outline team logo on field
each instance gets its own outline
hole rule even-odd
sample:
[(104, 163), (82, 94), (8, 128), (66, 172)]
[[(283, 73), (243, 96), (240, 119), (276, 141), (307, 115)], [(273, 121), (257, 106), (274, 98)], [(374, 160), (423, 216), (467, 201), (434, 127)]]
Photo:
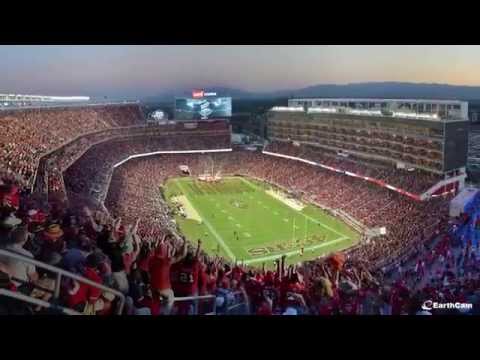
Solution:
[(323, 235), (314, 235), (305, 241), (298, 239), (295, 241), (291, 241), (283, 243), (280, 243), (268, 246), (257, 247), (246, 249), (250, 256), (254, 257), (271, 254), (278, 253), (301, 248), (301, 247), (312, 246), (322, 242), (326, 240), (326, 237)]

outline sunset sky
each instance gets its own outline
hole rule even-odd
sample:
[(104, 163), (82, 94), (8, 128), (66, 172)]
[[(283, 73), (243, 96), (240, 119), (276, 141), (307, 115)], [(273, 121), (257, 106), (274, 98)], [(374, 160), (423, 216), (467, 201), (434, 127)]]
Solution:
[(18, 93), (56, 95), (75, 95), (142, 96), (154, 95), (170, 89), (217, 86), (223, 86), (252, 91), (264, 91), (290, 89), (319, 84), (343, 84), (355, 82), (390, 81), (441, 83), (460, 85), (480, 85), (480, 46), (379, 46), (344, 46), (137, 46), (0, 46), (0, 93)]

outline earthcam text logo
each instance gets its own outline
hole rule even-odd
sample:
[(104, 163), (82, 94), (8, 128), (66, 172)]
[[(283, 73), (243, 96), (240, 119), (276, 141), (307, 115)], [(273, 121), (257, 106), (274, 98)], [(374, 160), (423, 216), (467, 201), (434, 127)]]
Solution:
[(452, 303), (443, 303), (435, 302), (431, 300), (428, 300), (423, 303), (422, 308), (424, 310), (428, 311), (438, 309), (450, 309), (465, 310), (469, 310), (473, 308), (473, 304), (471, 303), (462, 303), (458, 302)]

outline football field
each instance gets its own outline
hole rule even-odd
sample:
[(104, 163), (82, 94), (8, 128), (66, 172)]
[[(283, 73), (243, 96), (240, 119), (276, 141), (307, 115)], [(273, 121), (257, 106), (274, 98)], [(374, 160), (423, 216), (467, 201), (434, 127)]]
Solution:
[(165, 184), (164, 194), (170, 206), (180, 208), (183, 215), (174, 216), (182, 232), (194, 244), (198, 238), (202, 239), (204, 249), (207, 253), (220, 255), (233, 260), (243, 261), (247, 264), (261, 265), (264, 261), (268, 267), (272, 267), (273, 261), (285, 254), (289, 263), (307, 260), (352, 246), (357, 243), (360, 235), (339, 219), (332, 216), (320, 208), (291, 199), (281, 192), (273, 189), (270, 185), (254, 180), (241, 177), (227, 177), (218, 182), (207, 183), (191, 178), (181, 178), (171, 179)]

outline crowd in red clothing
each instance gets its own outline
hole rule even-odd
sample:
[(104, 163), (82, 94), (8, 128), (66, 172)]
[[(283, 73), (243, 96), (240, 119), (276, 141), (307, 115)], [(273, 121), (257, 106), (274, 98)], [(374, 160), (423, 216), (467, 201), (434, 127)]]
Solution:
[[(396, 247), (413, 247), (407, 237), (393, 242), (385, 238), (364, 245), (336, 259), (331, 258), (308, 262), (287, 268), (284, 259), (277, 261), (275, 270), (269, 271), (225, 263), (222, 259), (209, 257), (201, 251), (201, 242), (195, 248), (185, 242), (168, 223), (168, 210), (161, 201), (154, 205), (147, 197), (159, 198), (157, 194), (149, 193), (150, 184), (163, 182), (169, 175), (179, 175), (178, 164), (187, 164), (193, 173), (201, 173), (202, 155), (165, 155), (129, 161), (119, 168), (114, 175), (107, 203), (117, 218), (113, 219), (100, 212), (92, 213), (87, 209), (80, 213), (72, 213), (67, 209), (52, 209), (42, 217), (33, 212), (27, 200), (14, 214), (23, 221), (32, 235), (21, 245), (36, 258), (81, 274), (92, 280), (111, 286), (125, 293), (128, 299), (125, 314), (174, 314), (207, 313), (212, 311), (212, 301), (173, 302), (173, 297), (210, 294), (215, 295), (216, 312), (221, 313), (238, 304), (248, 308), (248, 312), (261, 315), (278, 314), (388, 314), (417, 313), (418, 302), (429, 288), (413, 286), (404, 279), (389, 282), (388, 275), (373, 266), (371, 261), (395, 252)], [(211, 155), (218, 169), (225, 173), (233, 173), (259, 177), (288, 186), (297, 191), (305, 192), (305, 180), (320, 175), (307, 172), (308, 165), (267, 156), (254, 152), (235, 152), (230, 154)], [(75, 282), (62, 285), (62, 299), (66, 305), (84, 312), (90, 304), (96, 314), (111, 314), (116, 304), (92, 287), (82, 286)], [(422, 212), (433, 212), (422, 221), (431, 221), (437, 216), (431, 206), (407, 205), (416, 203), (406, 199), (405, 205), (396, 193), (390, 200), (399, 202), (394, 206), (411, 213), (413, 217), (401, 220), (414, 222)], [(49, 274), (36, 275), (23, 280), (37, 282), (48, 287)], [(417, 255), (427, 253), (423, 241), (413, 245)], [(372, 190), (359, 184), (355, 189), (368, 196)], [(476, 279), (465, 279), (459, 286), (474, 286)], [(335, 185), (341, 180), (319, 177)], [(29, 287), (20, 286), (18, 291), (29, 291)], [(157, 231), (152, 231), (154, 223), (160, 224)], [(3, 272), (8, 275), (9, 267), (3, 266)], [(473, 290), (464, 290), (470, 297)], [(408, 277), (412, 271), (403, 270)], [(385, 190), (378, 188), (380, 196)], [(429, 240), (425, 234), (420, 239)], [(334, 201), (331, 197), (320, 197)], [(398, 221), (394, 226), (402, 226)]]
[(235, 151), (231, 153), (204, 155), (188, 154), (176, 155), (166, 155), (129, 161), (117, 169), (113, 175), (106, 204), (113, 214), (127, 218), (131, 221), (134, 214), (140, 214), (154, 223), (162, 220), (163, 226), (167, 226), (169, 217), (168, 208), (158, 201), (158, 184), (164, 183), (167, 178), (180, 175), (179, 165), (187, 165), (193, 175), (202, 173), (206, 155), (212, 160), (217, 170), (224, 174), (238, 174), (250, 176), (264, 180), (287, 189), (306, 199), (332, 209), (341, 209), (370, 228), (387, 227), (387, 235), (371, 239), (368, 245), (352, 251), (372, 268), (378, 268), (386, 265), (401, 255), (414, 244), (424, 240), (432, 235), (438, 223), (446, 217), (448, 210), (447, 201), (443, 198), (437, 198), (427, 202), (416, 202), (399, 194), (363, 181), (331, 172), (296, 161), (276, 158), (256, 152), (246, 151)]
[(65, 173), (66, 190), (71, 194), (82, 194), (103, 201), (105, 197), (106, 184), (110, 177), (114, 165), (127, 158), (132, 155), (147, 153), (158, 151), (191, 150), (224, 149), (229, 147), (230, 138), (228, 133), (221, 133), (218, 135), (209, 135), (209, 136), (190, 134), (171, 136), (167, 135), (154, 137), (150, 136), (144, 136), (128, 140), (103, 143), (94, 146), (87, 152), (72, 166)]
[(133, 104), (97, 105), (73, 107), (59, 107), (30, 109), (0, 110), (0, 126), (2, 130), (0, 134), (0, 170), (2, 174), (15, 174), (22, 180), (25, 185), (30, 185), (41, 156), (80, 135), (99, 130), (132, 125), (142, 123), (144, 118), (139, 106)]
[[(131, 155), (163, 150), (217, 149), (230, 146), (224, 124), (212, 124), (206, 135), (199, 131), (185, 132), (185, 125), (168, 125), (155, 136), (138, 135), (128, 139), (121, 130), (109, 138), (86, 135), (84, 143), (72, 142), (72, 148), (45, 158), (45, 171), (39, 171), (48, 181), (47, 191), (52, 194), (64, 191), (70, 203), (53, 200), (47, 205), (20, 191), (22, 182), (12, 176), (3, 177), (0, 186), (0, 247), (64, 269), (122, 292), (127, 299), (123, 314), (165, 315), (170, 314), (225, 314), (240, 313), (264, 315), (401, 314), (417, 314), (426, 299), (479, 302), (477, 249), (471, 245), (459, 246), (454, 236), (448, 235), (448, 198), (436, 198), (426, 202), (417, 202), (392, 191), (361, 180), (299, 162), (266, 155), (256, 151), (238, 151), (210, 154), (165, 154), (133, 159), (114, 169), (113, 165)], [(191, 176), (204, 173), (206, 163), (212, 164), (218, 173), (255, 177), (280, 187), (298, 197), (331, 209), (341, 210), (369, 228), (386, 227), (388, 234), (370, 239), (351, 249), (329, 257), (287, 266), (285, 256), (260, 268), (253, 268), (208, 255), (203, 251), (201, 240), (193, 244), (185, 241), (172, 220), (172, 211), (161, 198), (159, 188), (169, 177), (182, 175), (180, 165), (188, 166)], [(55, 283), (55, 274), (0, 256), (0, 286), (46, 300), (51, 299)], [(60, 304), (84, 313), (106, 315), (117, 313), (118, 299), (88, 284), (66, 279), (61, 283)], [(319, 161), (321, 155), (329, 166), (345, 166), (347, 161), (294, 147), (274, 144), (267, 149)], [(349, 161), (349, 170), (393, 180), (397, 171), (377, 170), (363, 164)], [(40, 307), (6, 305), (6, 299), (0, 296), (0, 313), (43, 313)], [(425, 188), (430, 180), (419, 174), (419, 179), (407, 176), (398, 181), (415, 189)], [(209, 299), (179, 301), (174, 298), (211, 294)], [(90, 199), (92, 206), (86, 207), (79, 199)], [(169, 126), (174, 133), (164, 133)], [(107, 212), (100, 206), (104, 200)]]
[(377, 161), (372, 167), (372, 160), (366, 161), (362, 161), (351, 154), (348, 158), (338, 155), (334, 152), (329, 153), (323, 149), (309, 145), (303, 145), (297, 146), (290, 142), (284, 142), (276, 141), (269, 144), (265, 150), (276, 153), (297, 157), (308, 160), (313, 161), (345, 171), (380, 180), (386, 183), (407, 191), (418, 194), (422, 193), (439, 181), (441, 180), (440, 176), (417, 169), (412, 172), (403, 169), (396, 169), (392, 164), (382, 163)]

